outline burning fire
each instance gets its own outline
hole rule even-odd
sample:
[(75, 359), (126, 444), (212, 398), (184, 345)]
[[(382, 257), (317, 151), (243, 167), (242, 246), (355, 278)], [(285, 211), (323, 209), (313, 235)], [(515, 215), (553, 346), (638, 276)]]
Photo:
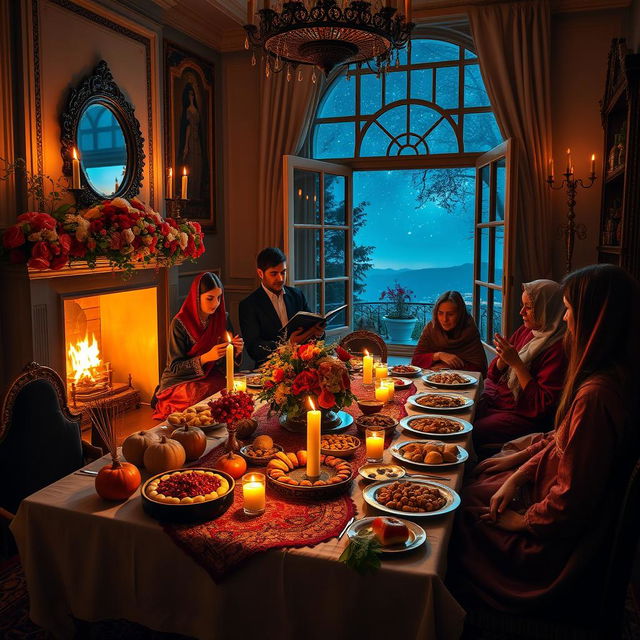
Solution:
[(70, 345), (68, 353), (71, 366), (71, 373), (70, 377), (76, 385), (83, 384), (95, 383), (98, 375), (97, 369), (102, 365), (99, 348), (94, 334), (92, 334), (90, 343), (88, 337), (74, 345)]

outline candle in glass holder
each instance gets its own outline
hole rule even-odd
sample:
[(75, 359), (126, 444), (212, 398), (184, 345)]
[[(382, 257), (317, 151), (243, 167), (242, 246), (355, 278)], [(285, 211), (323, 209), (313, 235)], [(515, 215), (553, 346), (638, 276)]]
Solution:
[(367, 428), (366, 431), (366, 454), (369, 462), (381, 462), (383, 458), (384, 444), (384, 430), (379, 429)]
[(388, 387), (382, 378), (376, 378), (375, 383), (375, 390), (374, 388), (375, 400), (386, 403), (389, 399), (389, 389)]
[(363, 384), (372, 384), (373, 374), (373, 356), (369, 355), (369, 353), (365, 349), (363, 359)]
[(236, 391), (241, 391), (246, 392), (247, 388), (246, 379), (246, 377), (242, 376), (240, 377), (234, 377), (233, 382), (233, 390)]
[(320, 460), (321, 438), (321, 412), (316, 410), (312, 400), (309, 398), (309, 404), (311, 408), (307, 413), (307, 455), (306, 474), (308, 478), (319, 478), (320, 474)]
[(388, 375), (388, 368), (385, 362), (380, 364), (376, 365), (375, 370), (375, 375), (377, 379), (386, 378)]
[(243, 503), (244, 513), (247, 515), (258, 515), (264, 512), (266, 507), (265, 486), (265, 475), (261, 473), (247, 473), (242, 477)]
[(234, 388), (234, 347), (232, 343), (232, 339), (231, 335), (227, 332), (227, 336), (228, 344), (226, 348), (226, 387), (227, 391), (232, 391)]
[(395, 392), (395, 381), (393, 377), (387, 377), (382, 380), (382, 383), (387, 387), (388, 393), (388, 401), (393, 403)]

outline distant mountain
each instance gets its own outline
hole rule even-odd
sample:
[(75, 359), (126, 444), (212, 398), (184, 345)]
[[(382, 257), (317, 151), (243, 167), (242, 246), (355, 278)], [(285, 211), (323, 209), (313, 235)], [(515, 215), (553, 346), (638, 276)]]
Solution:
[(358, 297), (364, 301), (371, 302), (379, 300), (380, 294), (389, 286), (393, 286), (396, 281), (402, 286), (413, 290), (415, 302), (432, 302), (445, 290), (458, 290), (467, 301), (471, 301), (473, 281), (473, 263), (466, 263), (458, 266), (438, 268), (410, 269), (371, 269), (367, 274), (365, 291)]

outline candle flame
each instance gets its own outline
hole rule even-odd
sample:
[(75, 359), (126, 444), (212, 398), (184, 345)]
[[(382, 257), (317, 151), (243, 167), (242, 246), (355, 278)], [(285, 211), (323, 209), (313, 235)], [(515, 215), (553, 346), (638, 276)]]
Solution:
[(316, 410), (315, 405), (311, 397), (308, 397), (308, 405), (310, 406), (312, 411), (314, 411)]
[(595, 154), (592, 154), (591, 157), (591, 161), (594, 161), (595, 159)]
[(301, 197), (302, 195), (302, 188), (299, 188), (298, 191), (298, 196)]
[(571, 152), (570, 148), (567, 148), (567, 154), (570, 154)]
[(173, 176), (172, 168), (170, 166), (168, 170), (169, 174), (169, 177), (172, 178)]
[(232, 337), (230, 333), (228, 332), (226, 332), (227, 341), (230, 343), (232, 342)]
[(185, 167), (183, 167), (183, 175), (186, 176), (187, 174), (187, 168)]
[(369, 354), (368, 350), (365, 349), (364, 352), (363, 352), (365, 356), (369, 356)]
[(76, 160), (78, 160), (77, 152), (75, 146), (73, 149), (73, 158)]

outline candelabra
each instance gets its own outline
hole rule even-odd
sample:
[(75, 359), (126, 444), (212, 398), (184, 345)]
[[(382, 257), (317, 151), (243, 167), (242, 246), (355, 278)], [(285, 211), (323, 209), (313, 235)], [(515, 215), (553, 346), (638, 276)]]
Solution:
[(575, 178), (572, 165), (568, 165), (564, 177), (556, 187), (553, 173), (551, 172), (547, 180), (550, 188), (554, 190), (566, 189), (568, 210), (567, 213), (567, 222), (560, 227), (565, 240), (566, 258), (566, 269), (567, 273), (571, 271), (571, 266), (575, 240), (576, 235), (580, 240), (586, 238), (586, 227), (584, 224), (575, 222), (575, 215), (576, 195), (578, 186), (587, 189), (592, 187), (596, 179), (594, 163), (594, 158), (592, 157), (591, 173), (588, 179), (588, 184), (585, 184), (582, 179)]

